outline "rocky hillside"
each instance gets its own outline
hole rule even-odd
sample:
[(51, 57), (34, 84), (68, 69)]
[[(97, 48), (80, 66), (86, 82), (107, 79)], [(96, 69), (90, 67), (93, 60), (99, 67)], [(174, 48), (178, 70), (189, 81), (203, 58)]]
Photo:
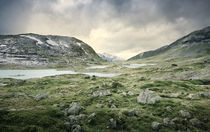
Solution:
[(103, 59), (109, 62), (119, 62), (124, 60), (116, 56), (106, 53), (98, 53), (99, 56)]
[(145, 58), (154, 56), (159, 55), (162, 57), (166, 57), (177, 58), (181, 57), (198, 56), (209, 55), (210, 53), (210, 26), (205, 28), (204, 29), (193, 32), (186, 36), (176, 41), (169, 45), (164, 46), (158, 49), (141, 53), (129, 59), (129, 60), (133, 60)]
[(34, 66), (57, 65), (61, 65), (65, 64), (74, 66), (75, 65), (82, 63), (82, 64), (93, 63), (97, 63), (102, 60), (89, 45), (73, 37), (56, 36), (50, 35), (27, 34), (21, 34), (19, 35), (0, 35), (0, 64), (3, 65), (11, 65)]

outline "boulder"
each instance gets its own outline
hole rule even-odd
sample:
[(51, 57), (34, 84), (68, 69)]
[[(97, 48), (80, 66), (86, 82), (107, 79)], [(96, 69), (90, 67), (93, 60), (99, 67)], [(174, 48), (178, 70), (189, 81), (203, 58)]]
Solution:
[(112, 118), (108, 121), (110, 121), (109, 128), (113, 129), (117, 127), (117, 121), (114, 119)]
[(72, 126), (78, 124), (79, 124), (79, 120), (77, 116), (73, 115), (69, 115), (71, 116), (68, 116), (67, 120), (70, 124)]
[(172, 110), (170, 106), (167, 106), (166, 109), (168, 112), (171, 112)]
[(73, 125), (71, 129), (72, 131), (73, 132), (81, 132), (82, 130), (81, 126), (79, 125)]
[(152, 129), (156, 130), (160, 128), (161, 124), (161, 123), (155, 121), (151, 123), (153, 124), (151, 125), (152, 127)]
[(210, 93), (206, 92), (202, 92), (201, 94), (200, 92), (200, 96), (206, 98), (210, 99)]
[(180, 116), (186, 118), (191, 118), (191, 114), (189, 112), (182, 110), (180, 110), (179, 113)]
[(193, 100), (199, 100), (201, 98), (196, 94), (189, 94), (187, 97), (188, 99)]
[(194, 119), (190, 119), (191, 124), (195, 126), (200, 126), (201, 122), (196, 118), (192, 118)]
[(165, 118), (163, 119), (163, 123), (165, 126), (169, 126), (170, 122), (170, 119), (169, 118)]
[(103, 104), (96, 104), (96, 108), (102, 108), (103, 106)]
[(127, 93), (129, 96), (133, 96), (134, 94), (134, 93), (130, 91)]
[(80, 104), (81, 103), (73, 102), (72, 102), (67, 110), (67, 114), (70, 115), (78, 115), (81, 110), (84, 109)]
[(180, 96), (181, 94), (181, 92), (176, 92), (178, 93), (170, 93), (172, 94), (168, 97), (175, 98), (176, 98)]
[(147, 89), (141, 92), (140, 93), (138, 97), (137, 96), (137, 101), (138, 103), (147, 104), (153, 104), (157, 101), (161, 100), (161, 97), (154, 92), (155, 91), (151, 91)]
[(93, 96), (96, 97), (106, 96), (110, 96), (111, 94), (110, 90), (99, 90), (101, 91), (97, 91), (93, 92)]
[(138, 116), (142, 113), (140, 109), (138, 108), (134, 108), (132, 109), (128, 112), (128, 116)]
[(88, 116), (88, 123), (91, 123), (94, 119), (96, 115), (97, 114), (93, 113), (92, 114)]
[(37, 101), (41, 101), (40, 100), (48, 98), (48, 94), (39, 94), (35, 96), (35, 100)]

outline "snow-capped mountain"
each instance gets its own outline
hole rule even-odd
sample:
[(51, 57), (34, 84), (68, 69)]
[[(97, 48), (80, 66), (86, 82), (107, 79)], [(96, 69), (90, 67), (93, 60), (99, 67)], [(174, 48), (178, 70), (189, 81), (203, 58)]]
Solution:
[(96, 63), (102, 60), (90, 46), (82, 41), (77, 39), (73, 37), (57, 36), (53, 35), (49, 35), (27, 34), (21, 34), (19, 35), (0, 35), (0, 64), (2, 65), (6, 65), (10, 64), (11, 65), (34, 66), (40, 66), (52, 64), (60, 64), (58, 65), (66, 64), (71, 65), (91, 63)]
[(98, 53), (99, 56), (103, 59), (109, 62), (116, 62), (123, 61), (123, 59), (113, 55), (106, 53)]

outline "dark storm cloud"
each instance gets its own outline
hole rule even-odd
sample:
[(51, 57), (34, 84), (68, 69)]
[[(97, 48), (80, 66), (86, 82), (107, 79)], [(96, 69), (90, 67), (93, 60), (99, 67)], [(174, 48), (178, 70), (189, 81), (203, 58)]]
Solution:
[(32, 5), (32, 3), (26, 0), (0, 0), (0, 34), (11, 34), (19, 32), (24, 31), (24, 26), (25, 22), (29, 19), (30, 12), (30, 9)]
[(97, 50), (106, 50), (114, 54), (116, 53), (123, 54), (131, 54), (135, 55), (136, 53), (157, 48), (166, 44), (169, 44), (177, 39), (190, 32), (210, 25), (210, 19), (209, 15), (210, 9), (210, 0), (0, 0), (0, 34), (12, 34), (28, 32), (32, 32), (44, 34), (57, 34), (61, 35), (74, 36), (87, 42)]

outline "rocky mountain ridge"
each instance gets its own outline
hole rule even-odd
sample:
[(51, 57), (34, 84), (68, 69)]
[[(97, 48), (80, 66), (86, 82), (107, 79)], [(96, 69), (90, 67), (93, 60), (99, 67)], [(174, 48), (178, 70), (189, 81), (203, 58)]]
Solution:
[(102, 60), (90, 46), (82, 41), (77, 39), (73, 37), (58, 36), (52, 35), (43, 35), (33, 34), (29, 33), (31, 34), (8, 35), (0, 35), (0, 64), (3, 65), (8, 65), (8, 64), (12, 65), (35, 66), (44, 66), (57, 64), (61, 65), (63, 64), (72, 65), (91, 63), (97, 63), (101, 61)]
[(155, 50), (144, 52), (137, 55), (127, 60), (133, 60), (145, 58), (154, 56), (159, 55), (164, 57), (168, 57), (175, 58), (184, 57), (204, 55), (209, 55), (210, 53), (210, 26), (201, 30), (195, 31), (181, 38), (169, 45), (164, 46)]

